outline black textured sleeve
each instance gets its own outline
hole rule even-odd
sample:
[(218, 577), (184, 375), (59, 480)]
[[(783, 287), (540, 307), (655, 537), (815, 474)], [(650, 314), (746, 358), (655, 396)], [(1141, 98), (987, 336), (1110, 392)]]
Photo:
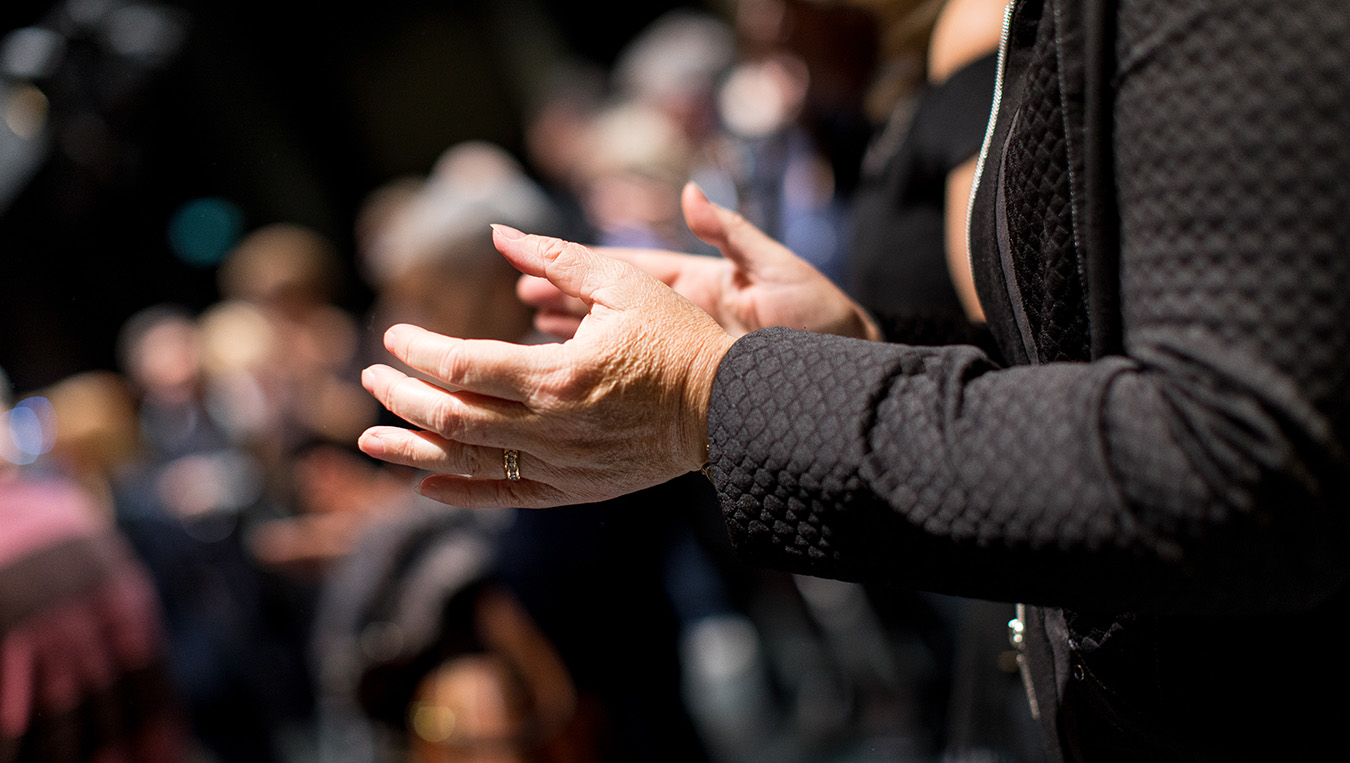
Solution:
[(1268, 611), (1307, 606), (1343, 584), (1347, 562), (1347, 402), (1350, 398), (1350, 83), (1350, 6), (1338, 1), (1276, 5), (1250, 0), (1122, 0), (1119, 12), (1115, 141), (1120, 215), (1125, 355), (1093, 362), (1000, 368), (974, 347), (881, 345), (772, 328), (738, 340), (718, 371), (709, 421), (713, 476), (733, 542), (749, 560), (811, 574), (885, 582), (973, 596), (1101, 610)]

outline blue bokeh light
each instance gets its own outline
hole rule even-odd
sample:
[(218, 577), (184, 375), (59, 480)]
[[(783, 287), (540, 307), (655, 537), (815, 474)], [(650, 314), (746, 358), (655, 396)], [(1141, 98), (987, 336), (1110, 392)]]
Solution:
[(55, 444), (56, 432), (55, 412), (50, 402), (44, 397), (33, 397), (20, 402), (12, 409), (0, 414), (0, 453), (6, 460), (19, 465), (31, 464), (40, 456), (50, 451)]
[(237, 205), (226, 199), (211, 197), (205, 197), (192, 200), (182, 205), (174, 214), (169, 224), (168, 235), (170, 245), (175, 255), (184, 262), (195, 267), (207, 268), (217, 265), (237, 242), (242, 233), (244, 221), (243, 213)]

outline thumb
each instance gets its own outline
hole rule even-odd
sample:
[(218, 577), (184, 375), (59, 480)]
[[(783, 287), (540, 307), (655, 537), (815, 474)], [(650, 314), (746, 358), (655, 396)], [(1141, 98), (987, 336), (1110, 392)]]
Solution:
[(499, 252), (517, 269), (525, 275), (544, 278), (564, 294), (581, 299), (589, 305), (598, 303), (617, 310), (637, 306), (657, 281), (631, 264), (598, 253), (583, 245), (552, 237), (527, 234), (505, 225), (492, 225), (493, 241)]
[(796, 255), (756, 227), (737, 212), (713, 203), (695, 183), (689, 181), (682, 191), (682, 206), (686, 222), (691, 231), (705, 242), (716, 247), (739, 268), (752, 274), (762, 271), (767, 267), (796, 259)]

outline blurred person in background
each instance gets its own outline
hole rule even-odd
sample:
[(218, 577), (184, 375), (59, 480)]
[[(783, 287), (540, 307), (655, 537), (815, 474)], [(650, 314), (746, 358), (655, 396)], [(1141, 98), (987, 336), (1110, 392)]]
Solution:
[(679, 192), (690, 169), (692, 148), (677, 125), (665, 112), (634, 102), (616, 102), (604, 108), (589, 122), (575, 171), (580, 204), (595, 232), (595, 243), (606, 245), (688, 249), (692, 243), (680, 220)]
[[(856, 79), (870, 69), (874, 35), (867, 15), (843, 5), (777, 0), (746, 0), (732, 4), (727, 18), (688, 8), (666, 13), (649, 25), (622, 50), (611, 73), (613, 100), (663, 113), (683, 139), (687, 170), (678, 180), (694, 178), (710, 196), (786, 239), (806, 258), (835, 279), (843, 279), (845, 246), (842, 204), (855, 172), (857, 143), (865, 137)], [(685, 239), (680, 251), (706, 251), (707, 245), (687, 235), (677, 210), (678, 183), (666, 192), (668, 240)], [(843, 185), (836, 185), (836, 167), (850, 168)], [(835, 125), (852, 124), (850, 131), (835, 131)]]
[(7, 378), (0, 381), (0, 557), (0, 759), (63, 763), (106, 761), (185, 763), (193, 748), (170, 678), (161, 614), (151, 579), (113, 523), (108, 468), (120, 462), (135, 443), (132, 406), (122, 381), (111, 373), (73, 375), (11, 408)]
[(470, 141), (446, 150), (423, 179), (404, 193), (386, 197), (391, 188), (403, 188), (401, 179), (371, 195), (371, 204), (382, 204), (385, 197), (393, 199), (383, 214), (376, 217), (369, 233), (362, 237), (361, 268), (376, 293), (371, 315), (372, 331), (412, 317), (437, 325), (455, 326), (475, 337), (516, 341), (531, 335), (530, 312), (515, 299), (513, 269), (482, 255), (488, 235), (482, 231), (482, 219), (493, 212), (550, 226), (558, 224), (556, 214), (548, 198), (504, 149), (488, 142)]
[[(871, 130), (863, 104), (867, 86), (877, 72), (878, 19), (850, 3), (795, 0), (741, 0), (733, 5), (732, 17), (738, 43), (739, 59), (718, 85), (717, 102), (722, 128), (718, 163), (733, 185), (734, 196), (720, 197), (717, 185), (705, 187), (711, 198), (738, 211), (783, 242), (836, 283), (845, 284), (850, 250), (847, 205), (857, 186), (861, 154)], [(693, 177), (702, 186), (706, 179)]]
[(291, 458), (299, 447), (315, 442), (347, 443), (346, 434), (376, 418), (376, 409), (357, 397), (358, 387), (350, 381), (359, 348), (359, 335), (353, 315), (336, 304), (344, 272), (334, 245), (309, 227), (293, 223), (273, 223), (249, 232), (228, 252), (218, 271), (222, 304), (255, 308), (266, 327), (252, 332), (259, 351), (268, 355), (253, 362), (241, 357), (232, 369), (228, 342), (220, 348), (220, 384), (250, 385), (267, 400), (265, 414), (251, 425), (269, 430), (249, 437), (257, 448), (272, 450), (264, 455), (271, 479), (281, 482), (275, 489), (288, 500), (293, 493), (284, 483)]
[[(869, 109), (880, 126), (862, 163), (862, 185), (851, 201), (850, 292), (873, 313), (931, 320), (954, 329), (956, 324), (982, 321), (983, 314), (973, 291), (965, 239), (965, 222), (971, 182), (992, 105), (997, 48), (1005, 4), (992, 0), (944, 0), (940, 2), (882, 2), (877, 11), (888, 19), (883, 35), (887, 43), (882, 66), (869, 98)], [(915, 38), (915, 29), (930, 29), (926, 37)]]
[(580, 168), (591, 125), (609, 97), (608, 71), (595, 64), (561, 63), (551, 68), (547, 85), (526, 105), (522, 133), (522, 161), (531, 176), (548, 196), (559, 215), (559, 230), (572, 231), (578, 240), (595, 240), (596, 233), (581, 204), (584, 191), (579, 182), (583, 176)]
[(291, 591), (261, 566), (246, 544), (251, 524), (267, 514), (264, 469), (258, 453), (237, 436), (243, 428), (232, 405), (222, 405), (216, 372), (222, 335), (238, 354), (258, 345), (236, 330), (226, 331), (218, 304), (199, 316), (175, 305), (156, 305), (139, 312), (122, 326), (117, 356), (135, 400), (138, 427), (132, 436), (144, 446), (115, 472), (116, 520), (151, 573), (165, 617), (171, 673), (199, 744), (221, 762), (283, 760), (284, 736), (306, 715), (308, 681), (295, 632), (297, 613)]

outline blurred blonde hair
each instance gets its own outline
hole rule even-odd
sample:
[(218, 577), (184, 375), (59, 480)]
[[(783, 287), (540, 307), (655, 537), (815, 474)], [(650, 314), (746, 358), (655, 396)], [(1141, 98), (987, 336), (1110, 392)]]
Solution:
[(123, 376), (110, 371), (91, 371), (73, 375), (55, 383), (44, 393), (55, 412), (57, 427), (55, 454), (77, 469), (91, 469), (100, 474), (109, 474), (136, 454), (140, 445), (138, 414), (134, 396)]

